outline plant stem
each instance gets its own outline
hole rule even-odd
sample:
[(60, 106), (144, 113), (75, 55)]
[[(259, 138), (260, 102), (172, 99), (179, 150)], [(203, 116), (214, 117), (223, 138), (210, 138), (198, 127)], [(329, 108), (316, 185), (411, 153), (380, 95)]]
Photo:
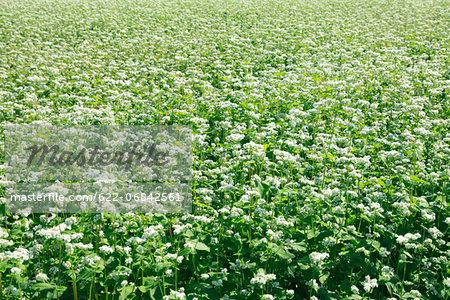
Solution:
[(78, 300), (77, 293), (76, 281), (75, 274), (73, 267), (72, 268), (72, 278), (73, 288), (74, 296), (74, 300)]

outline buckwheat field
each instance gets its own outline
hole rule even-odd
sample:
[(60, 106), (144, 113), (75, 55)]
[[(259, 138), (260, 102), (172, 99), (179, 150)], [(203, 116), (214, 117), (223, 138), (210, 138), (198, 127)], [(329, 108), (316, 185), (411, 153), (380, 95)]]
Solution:
[(382, 299), (450, 299), (449, 181), (450, 165), (449, 49), (450, 1), (405, 0), (393, 1), (373, 0), (165, 0), (0, 0), (0, 117), (3, 124), (103, 125), (188, 125), (193, 129), (192, 213), (70, 214), (66, 213), (14, 214), (5, 209), (6, 198), (5, 155), (0, 151), (0, 299)]

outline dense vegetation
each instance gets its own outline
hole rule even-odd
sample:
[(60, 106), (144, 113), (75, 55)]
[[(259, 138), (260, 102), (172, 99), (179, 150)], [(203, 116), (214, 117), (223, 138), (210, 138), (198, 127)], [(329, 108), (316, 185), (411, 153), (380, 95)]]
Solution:
[[(3, 211), (0, 224), (0, 299), (162, 299), (365, 299), (448, 299), (450, 293), (449, 228), (450, 121), (448, 51), (449, 1), (320, 0), (316, 1), (173, 0), (161, 1), (41, 0), (0, 0), (0, 107), (2, 122), (54, 124), (190, 124), (194, 131), (193, 214), (76, 214), (16, 215)], [(9, 183), (1, 176), (1, 185)]]

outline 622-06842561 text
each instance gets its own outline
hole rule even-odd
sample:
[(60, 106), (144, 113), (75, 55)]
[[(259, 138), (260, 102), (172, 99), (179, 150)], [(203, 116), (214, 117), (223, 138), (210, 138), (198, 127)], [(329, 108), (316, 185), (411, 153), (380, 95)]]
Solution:
[(34, 193), (29, 195), (19, 194), (10, 195), (10, 200), (16, 202), (36, 202), (34, 201), (43, 202), (64, 202), (66, 201), (93, 202), (97, 201), (102, 202), (114, 202), (125, 201), (132, 202), (130, 201), (139, 202), (179, 202), (183, 201), (183, 196), (179, 193), (152, 192), (148, 193), (126, 193), (122, 194), (116, 193), (102, 193), (69, 195), (67, 196), (58, 193), (38, 194)]

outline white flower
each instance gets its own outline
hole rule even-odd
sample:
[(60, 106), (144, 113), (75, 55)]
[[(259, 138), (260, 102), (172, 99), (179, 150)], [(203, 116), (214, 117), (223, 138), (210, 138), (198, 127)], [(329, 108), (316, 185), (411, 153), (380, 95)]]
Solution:
[(414, 234), (408, 233), (403, 236), (399, 235), (396, 240), (398, 244), (406, 244), (408, 241), (420, 239), (419, 238), (422, 236), (418, 233)]
[(11, 253), (12, 252), (7, 252), (9, 258), (18, 260), (21, 263), (30, 259), (30, 252), (26, 249), (22, 247), (19, 247), (16, 249)]
[(9, 294), (8, 293), (12, 295), (13, 296), (17, 296), (19, 295), (19, 291), (16, 287), (12, 286), (8, 286), (10, 287), (6, 287), (2, 292), (5, 294)]
[(245, 136), (245, 135), (237, 133), (233, 133), (235, 134), (231, 134), (227, 137), (227, 141), (234, 142), (239, 142), (246, 137)]
[(430, 221), (434, 221), (435, 219), (435, 214), (434, 212), (430, 212), (430, 213), (425, 210), (421, 210), (422, 216), (425, 220)]
[(309, 256), (310, 259), (313, 264), (316, 264), (320, 262), (329, 257), (329, 254), (327, 253), (312, 252)]
[(364, 289), (368, 294), (373, 288), (378, 287), (377, 279), (371, 279), (369, 275), (367, 275), (363, 284)]
[(0, 248), (7, 247), (13, 245), (13, 241), (8, 240), (4, 239), (0, 239)]
[(40, 272), (40, 274), (39, 272), (36, 276), (36, 280), (38, 281), (40, 281), (44, 282), (49, 280), (48, 276), (45, 274)]
[(21, 269), (16, 267), (12, 267), (14, 268), (11, 268), (11, 272), (13, 275), (17, 275), (21, 273)]
[(319, 289), (319, 286), (316, 280), (314, 279), (312, 279), (308, 281), (307, 280), (306, 285), (311, 287), (312, 289), (317, 290)]
[(322, 245), (327, 247), (330, 246), (334, 246), (336, 243), (336, 239), (332, 237), (327, 237), (322, 241)]
[(381, 270), (382, 276), (383, 276), (389, 279), (395, 275), (394, 273), (394, 269), (393, 268), (388, 266), (384, 266)]
[(108, 254), (110, 254), (114, 252), (113, 248), (109, 246), (105, 245), (103, 246), (102, 246), (98, 249), (102, 252)]
[(444, 279), (444, 285), (448, 287), (450, 287), (450, 277), (448, 277)]
[(170, 290), (170, 296), (165, 296), (164, 295), (163, 300), (173, 299), (177, 299), (184, 300), (186, 299), (186, 296), (184, 292), (184, 288), (180, 288), (178, 291)]
[(260, 285), (264, 285), (270, 280), (274, 280), (276, 279), (276, 275), (274, 274), (268, 274), (258, 273), (255, 277), (251, 279), (250, 283), (253, 284)]
[(443, 234), (440, 230), (435, 227), (431, 227), (433, 228), (429, 228), (428, 231), (433, 238), (436, 239), (443, 236)]
[(223, 285), (223, 281), (220, 279), (216, 281), (213, 281), (210, 283), (214, 286), (218, 287), (222, 287)]
[(387, 249), (383, 247), (380, 247), (380, 255), (383, 257), (387, 257), (389, 255), (389, 251), (387, 251)]
[(7, 238), (9, 235), (6, 229), (5, 228), (1, 228), (0, 226), (0, 238)]

